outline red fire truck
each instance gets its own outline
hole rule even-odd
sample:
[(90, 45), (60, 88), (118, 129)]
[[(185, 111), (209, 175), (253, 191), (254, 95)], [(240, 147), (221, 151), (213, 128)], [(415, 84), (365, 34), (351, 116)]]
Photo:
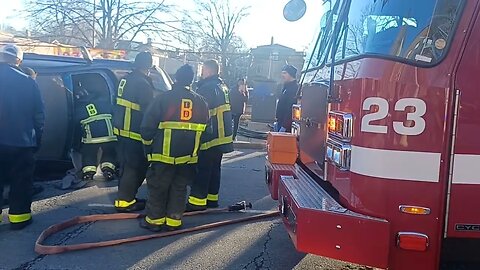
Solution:
[[(319, 33), (307, 58), (298, 105), (294, 105), (292, 136), (296, 137), (298, 148), (295, 162), (274, 162), (270, 157), (266, 164), (266, 178), (273, 198), (278, 199), (285, 226), (297, 250), (378, 268), (409, 270), (422, 270), (439, 269), (442, 261), (480, 259), (480, 174), (475, 167), (480, 165), (480, 143), (476, 131), (480, 131), (480, 69), (480, 0), (323, 0), (324, 14), (321, 20)], [(285, 10), (286, 19), (293, 20), (305, 13), (305, 3), (301, 0), (292, 0)], [(285, 150), (272, 147), (287, 136), (273, 133), (269, 139), (269, 156)]]

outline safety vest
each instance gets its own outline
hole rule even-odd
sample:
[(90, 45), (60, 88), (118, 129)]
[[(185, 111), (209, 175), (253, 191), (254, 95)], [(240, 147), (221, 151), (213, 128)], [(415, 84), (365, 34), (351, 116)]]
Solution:
[(144, 120), (142, 124), (142, 136), (144, 144), (152, 151), (146, 155), (149, 162), (159, 162), (172, 165), (181, 164), (192, 164), (197, 163), (202, 134), (205, 130), (209, 116), (207, 104), (202, 97), (195, 93), (184, 87), (174, 86), (172, 90), (163, 93), (156, 97), (154, 103), (145, 114)]
[(140, 133), (140, 126), (143, 116), (143, 112), (146, 108), (153, 97), (153, 86), (146, 76), (137, 71), (134, 71), (126, 76), (126, 77), (120, 80), (117, 92), (116, 103), (114, 114), (114, 134), (126, 138), (138, 141), (142, 141)]
[(105, 102), (94, 102), (86, 104), (78, 104), (76, 111), (76, 117), (80, 120), (80, 124), (83, 131), (83, 135), (81, 141), (85, 144), (96, 144), (117, 141), (117, 137), (114, 135), (112, 121), (112, 115), (109, 113), (111, 109), (110, 103), (105, 101)]
[(228, 87), (216, 76), (208, 78), (201, 82), (198, 91), (199, 94), (205, 97), (209, 106), (210, 123), (212, 128), (212, 133), (205, 133), (202, 135), (200, 150), (206, 150), (214, 148), (218, 148), (221, 152), (226, 153), (233, 151), (233, 141), (232, 137), (233, 131), (231, 122), (232, 118)]

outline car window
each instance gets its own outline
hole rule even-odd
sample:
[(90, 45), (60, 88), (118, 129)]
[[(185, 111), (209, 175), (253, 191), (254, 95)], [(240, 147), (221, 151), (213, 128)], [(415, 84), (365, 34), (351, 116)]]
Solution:
[[(151, 69), (150, 77), (152, 80), (153, 85), (155, 89), (156, 90), (160, 92), (168, 91), (172, 89), (172, 82), (169, 76), (162, 70), (158, 68), (155, 67)], [(124, 77), (129, 73), (132, 71), (130, 70), (113, 70), (113, 71), (117, 78), (119, 80)]]

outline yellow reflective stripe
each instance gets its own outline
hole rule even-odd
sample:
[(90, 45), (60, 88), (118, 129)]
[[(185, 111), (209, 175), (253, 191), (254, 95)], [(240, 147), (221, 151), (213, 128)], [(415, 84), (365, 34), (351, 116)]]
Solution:
[(210, 201), (218, 201), (219, 197), (219, 195), (217, 194), (208, 194), (207, 196), (207, 200)]
[(138, 111), (142, 110), (141, 109), (140, 105), (136, 103), (130, 101), (117, 97), (117, 105), (124, 106), (124, 107)]
[(95, 121), (106, 120), (110, 120), (112, 119), (112, 115), (110, 114), (99, 114), (101, 115), (97, 115), (89, 117), (88, 118), (81, 121), (80, 123), (83, 125), (83, 124), (87, 124), (91, 123)]
[(141, 135), (137, 133), (131, 131), (121, 130), (114, 128), (114, 134), (120, 136), (127, 138), (128, 138), (139, 141), (141, 142), (142, 140)]
[(103, 169), (104, 168), (109, 168), (113, 170), (117, 169), (116, 168), (116, 167), (113, 163), (107, 162), (105, 162), (101, 164), (101, 168)]
[(147, 216), (146, 215), (145, 219), (147, 223), (154, 225), (161, 225), (165, 224), (165, 222), (166, 218), (152, 219)]
[(117, 137), (115, 136), (107, 136), (95, 138), (91, 138), (91, 135), (90, 138), (82, 138), (82, 143), (89, 144), (95, 144), (108, 142), (117, 141)]
[(131, 110), (130, 108), (126, 108), (125, 110), (124, 121), (124, 125), (123, 129), (126, 131), (130, 131), (131, 117)]
[(111, 118), (112, 118), (110, 114), (110, 119), (105, 119), (107, 125), (108, 135), (110, 136), (114, 136), (113, 132), (113, 128)]
[(193, 150), (192, 156), (195, 157), (198, 155), (198, 150), (200, 146), (200, 142), (202, 133), (201, 131), (197, 131), (195, 137), (194, 152)]
[(182, 225), (182, 221), (180, 220), (169, 218), (167, 216), (166, 221), (166, 225), (173, 227), (178, 227)]
[(115, 200), (115, 207), (120, 208), (125, 208), (130, 206), (136, 203), (136, 199), (135, 199), (130, 202), (125, 201), (121, 200)]
[(125, 85), (126, 85), (127, 81), (126, 79), (122, 79), (119, 84), (118, 91), (117, 89), (117, 94), (120, 98), (123, 94)]
[(151, 154), (147, 155), (148, 162), (160, 162), (174, 165), (175, 164), (193, 164), (198, 162), (198, 157), (187, 156), (179, 157), (176, 158), (167, 156), (160, 154)]
[(228, 137), (214, 139), (208, 142), (201, 144), (200, 149), (201, 150), (206, 150), (216, 146), (217, 146), (226, 144), (234, 142), (233, 141), (231, 134), (230, 136), (226, 136)]
[(91, 172), (96, 172), (96, 168), (97, 170), (96, 166), (86, 166), (82, 168), (82, 172), (84, 173)]
[(224, 115), (222, 111), (220, 114), (220, 110), (217, 115), (217, 119), (218, 133), (218, 138), (222, 138), (225, 137), (225, 132), (224, 119)]
[(163, 146), (163, 150), (162, 154), (165, 156), (170, 156), (170, 152), (171, 138), (171, 129), (165, 129), (164, 131)]
[(153, 144), (153, 140), (144, 140), (142, 137), (142, 141), (143, 145), (148, 145), (146, 146), (151, 145)]
[(183, 130), (200, 131), (204, 131), (206, 128), (206, 124), (187, 123), (185, 122), (161, 122), (158, 127), (160, 129), (170, 129)]
[(230, 111), (231, 109), (231, 105), (229, 104), (225, 104), (220, 106), (219, 106), (213, 109), (210, 109), (209, 112), (210, 117), (211, 117), (224, 112), (226, 111)]
[(32, 217), (31, 213), (27, 213), (23, 214), (8, 214), (10, 223), (19, 223), (27, 221), (31, 219)]
[(190, 204), (198, 206), (206, 206), (207, 202), (207, 201), (206, 197), (205, 199), (201, 199), (191, 196), (189, 196), (189, 200), (188, 200)]

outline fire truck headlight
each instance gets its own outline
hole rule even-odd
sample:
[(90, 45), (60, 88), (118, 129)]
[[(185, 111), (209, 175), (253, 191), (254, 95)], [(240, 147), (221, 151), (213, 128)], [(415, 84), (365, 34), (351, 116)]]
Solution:
[(349, 170), (350, 168), (351, 150), (351, 145), (347, 144), (330, 139), (327, 142), (326, 156), (327, 160), (331, 162), (342, 170)]

